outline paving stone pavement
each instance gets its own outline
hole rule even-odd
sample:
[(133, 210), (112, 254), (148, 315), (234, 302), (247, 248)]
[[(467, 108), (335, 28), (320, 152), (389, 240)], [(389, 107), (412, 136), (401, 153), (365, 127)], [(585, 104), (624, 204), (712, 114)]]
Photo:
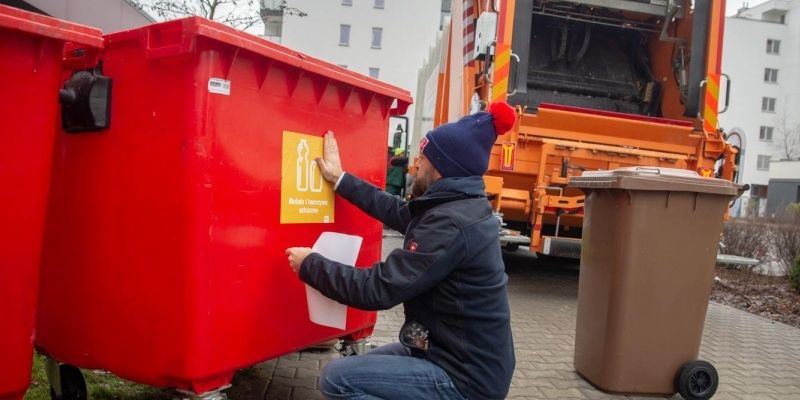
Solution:
[[(576, 265), (555, 265), (523, 255), (513, 254), (506, 258), (517, 364), (508, 399), (651, 399), (655, 397), (614, 396), (598, 391), (574, 372), (573, 359), (578, 274)], [(720, 374), (720, 383), (715, 400), (800, 400), (800, 330), (722, 305), (711, 303), (708, 312), (700, 358), (712, 362)], [(328, 349), (306, 351), (285, 356), (257, 366), (258, 374), (265, 377), (264, 399), (321, 399), (318, 389), (319, 371), (327, 361), (339, 355)], [(396, 341), (397, 333), (403, 321), (402, 306), (380, 313), (371, 342), (380, 345)], [(403, 243), (397, 236), (384, 239), (384, 256)]]

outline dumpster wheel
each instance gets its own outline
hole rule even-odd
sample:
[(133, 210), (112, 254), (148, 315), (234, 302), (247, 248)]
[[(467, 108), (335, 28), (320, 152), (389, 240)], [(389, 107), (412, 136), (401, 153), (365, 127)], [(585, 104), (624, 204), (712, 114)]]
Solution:
[(715, 393), (717, 389), (719, 381), (718, 374), (713, 365), (708, 362), (700, 360), (696, 360), (687, 363), (682, 366), (679, 372), (677, 380), (677, 390), (685, 400), (706, 400), (711, 398)]
[(88, 394), (85, 380), (80, 370), (76, 367), (67, 364), (63, 364), (58, 367), (61, 390), (57, 391), (52, 385), (51, 381), (50, 392), (51, 400), (87, 400)]

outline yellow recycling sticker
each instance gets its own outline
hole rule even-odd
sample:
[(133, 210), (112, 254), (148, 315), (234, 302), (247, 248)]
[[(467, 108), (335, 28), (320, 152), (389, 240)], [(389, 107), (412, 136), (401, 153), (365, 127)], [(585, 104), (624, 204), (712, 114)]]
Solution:
[(307, 223), (334, 223), (334, 193), (332, 184), (324, 180), (315, 159), (323, 156), (323, 138), (306, 134), (284, 131), (282, 145), (281, 203), (280, 214), (280, 224)]

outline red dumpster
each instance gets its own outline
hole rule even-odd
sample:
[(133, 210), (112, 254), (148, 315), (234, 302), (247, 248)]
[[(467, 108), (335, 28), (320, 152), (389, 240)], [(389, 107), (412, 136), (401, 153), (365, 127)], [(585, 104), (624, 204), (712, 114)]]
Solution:
[(61, 84), (62, 56), (65, 41), (73, 41), (92, 46), (101, 46), (101, 31), (0, 5), (0, 74), (3, 78), (4, 93), (0, 98), (3, 121), (0, 130), (0, 180), (4, 186), (0, 201), (0, 224), (2, 231), (0, 242), (0, 321), (4, 322), (0, 334), (0, 400), (21, 398), (30, 381), (36, 291), (38, 286), (39, 266), (53, 143), (57, 126), (58, 104), (58, 90)]
[(287, 265), (284, 251), (288, 246), (311, 245), (324, 230), (364, 237), (357, 265), (364, 267), (380, 259), (382, 225), (334, 194), (331, 185), (323, 181), (312, 159), (321, 155), (322, 136), (328, 129), (336, 132), (345, 169), (382, 186), (385, 180), (388, 117), (405, 111), (412, 100), (407, 92), (202, 18), (187, 18), (105, 36), (102, 73), (114, 82), (110, 128), (102, 132), (60, 134), (57, 141), (43, 257), (43, 275), (37, 326), (37, 347), (56, 360), (84, 368), (104, 369), (133, 381), (203, 394), (226, 386), (237, 369), (337, 337), (370, 335), (377, 314), (348, 308), (345, 330), (315, 325), (309, 319), (304, 286)]

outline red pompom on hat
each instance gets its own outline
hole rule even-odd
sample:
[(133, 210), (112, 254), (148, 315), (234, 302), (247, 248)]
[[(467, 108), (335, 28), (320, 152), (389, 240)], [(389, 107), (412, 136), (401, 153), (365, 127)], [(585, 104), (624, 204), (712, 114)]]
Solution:
[(490, 104), (488, 112), (493, 115), (493, 124), (497, 135), (503, 135), (514, 127), (516, 118), (515, 110), (506, 102), (498, 102)]

